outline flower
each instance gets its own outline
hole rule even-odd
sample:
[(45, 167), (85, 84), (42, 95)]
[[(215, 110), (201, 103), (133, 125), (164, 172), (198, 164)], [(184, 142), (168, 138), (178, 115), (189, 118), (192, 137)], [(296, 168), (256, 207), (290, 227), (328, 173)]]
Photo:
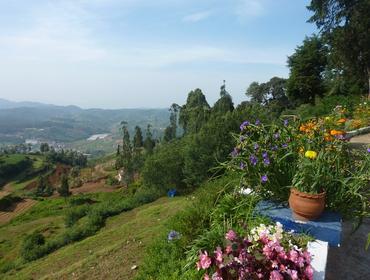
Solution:
[(216, 264), (219, 266), (221, 266), (223, 262), (223, 253), (221, 247), (217, 247), (216, 251), (214, 252), (215, 256)]
[(258, 126), (261, 124), (260, 120), (258, 119), (255, 121), (255, 125)]
[(236, 233), (232, 230), (230, 230), (226, 233), (225, 238), (228, 240), (233, 241), (235, 240), (237, 236)]
[(281, 136), (280, 135), (279, 133), (275, 133), (274, 136), (275, 139), (277, 139)]
[(346, 119), (344, 118), (342, 118), (337, 121), (338, 124), (342, 124), (346, 122)]
[(235, 147), (231, 153), (231, 156), (234, 157), (238, 156), (240, 152), (238, 148)]
[(172, 241), (176, 239), (180, 239), (180, 233), (176, 232), (178, 231), (171, 230), (168, 235), (168, 240), (171, 241)]
[(337, 130), (333, 129), (335, 130), (331, 130), (330, 133), (330, 135), (335, 136), (339, 135), (343, 135), (345, 133), (343, 131)]
[(305, 157), (311, 159), (315, 159), (317, 157), (317, 153), (314, 151), (309, 150), (305, 152)]
[(211, 280), (208, 274), (205, 274), (204, 276), (204, 280)]
[(208, 269), (211, 265), (212, 262), (210, 256), (209, 258), (208, 254), (206, 250), (205, 253), (200, 252), (199, 261), (197, 264), (197, 266), (198, 270), (203, 269)]
[(367, 147), (367, 152), (370, 153), (370, 146), (368, 149)]
[(259, 145), (260, 144), (256, 143), (254, 145), (254, 150), (258, 150), (259, 149)]
[(277, 270), (273, 270), (270, 274), (270, 278), (268, 279), (273, 280), (284, 280), (284, 278), (282, 274), (278, 271)]
[(270, 166), (270, 162), (269, 158), (265, 158), (263, 159), (264, 165), (268, 166), (269, 164)]
[(258, 160), (256, 156), (252, 154), (250, 157), (250, 161), (252, 165), (256, 166), (256, 165), (258, 161)]
[(283, 126), (288, 126), (289, 123), (288, 119), (284, 119), (283, 123), (285, 125)]
[(283, 143), (282, 146), (282, 148), (287, 148), (288, 146), (288, 144), (287, 143)]
[(267, 175), (263, 175), (261, 178), (261, 182), (264, 183), (266, 183), (268, 180), (268, 176)]
[(242, 131), (247, 128), (248, 125), (249, 127), (250, 123), (250, 122), (246, 120), (246, 121), (243, 122), (240, 126), (240, 130)]
[(246, 165), (244, 164), (246, 163), (242, 162), (240, 164), (240, 169), (243, 170), (244, 170)]

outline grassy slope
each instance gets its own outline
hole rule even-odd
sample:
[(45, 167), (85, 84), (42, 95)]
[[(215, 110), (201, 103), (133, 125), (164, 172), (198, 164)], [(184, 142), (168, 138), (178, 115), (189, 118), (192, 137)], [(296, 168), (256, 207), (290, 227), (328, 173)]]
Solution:
[(105, 227), (95, 235), (80, 242), (69, 245), (41, 259), (28, 264), (16, 273), (8, 274), (1, 279), (131, 279), (137, 271), (131, 270), (131, 266), (136, 265), (140, 266), (146, 246), (161, 232), (167, 219), (172, 216), (179, 210), (183, 209), (187, 203), (186, 198), (181, 197), (172, 199), (164, 198), (109, 219)]

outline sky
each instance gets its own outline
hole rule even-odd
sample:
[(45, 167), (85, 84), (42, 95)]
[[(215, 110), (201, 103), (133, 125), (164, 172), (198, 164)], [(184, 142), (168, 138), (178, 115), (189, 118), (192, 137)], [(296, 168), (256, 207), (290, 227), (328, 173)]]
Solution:
[(190, 90), (200, 87), (211, 105), (218, 99), (222, 82), (226, 79), (226, 88), (237, 104), (247, 99), (244, 92), (252, 81), (265, 82), (274, 76), (287, 77), (289, 73), (286, 63), (287, 58), (304, 39), (316, 31), (315, 26), (305, 21), (311, 16), (307, 8), (309, 0), (94, 0), (0, 0), (0, 98), (16, 101), (35, 101), (60, 105), (76, 105), (86, 108), (145, 108), (169, 107), (173, 102), (183, 105)]

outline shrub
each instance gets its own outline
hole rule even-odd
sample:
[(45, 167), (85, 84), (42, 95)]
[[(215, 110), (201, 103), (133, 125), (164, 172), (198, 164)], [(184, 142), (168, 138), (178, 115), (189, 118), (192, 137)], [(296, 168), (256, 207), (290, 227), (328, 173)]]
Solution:
[(27, 261), (31, 261), (39, 258), (44, 255), (44, 249), (45, 239), (43, 235), (37, 232), (33, 232), (32, 234), (26, 236), (23, 241), (21, 247), (21, 256)]

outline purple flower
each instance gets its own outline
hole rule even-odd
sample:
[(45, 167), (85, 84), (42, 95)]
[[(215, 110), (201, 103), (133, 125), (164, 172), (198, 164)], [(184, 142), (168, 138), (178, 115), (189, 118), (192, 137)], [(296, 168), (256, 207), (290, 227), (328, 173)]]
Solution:
[(239, 137), (240, 142), (243, 142), (246, 138), (246, 137), (242, 135), (242, 136)]
[(256, 166), (256, 165), (258, 161), (257, 157), (255, 155), (251, 155), (250, 157), (250, 161), (252, 165)]
[(242, 162), (240, 164), (240, 169), (243, 170), (244, 170), (246, 165), (244, 164), (246, 163)]
[(175, 240), (176, 239), (180, 239), (180, 234), (177, 232), (173, 230), (169, 232), (168, 236), (168, 240), (171, 241)]
[(268, 180), (268, 176), (267, 175), (263, 175), (261, 178), (261, 182), (264, 183), (266, 183)]
[(370, 153), (370, 148), (367, 148), (367, 152)]
[(288, 144), (284, 143), (283, 145), (282, 143), (282, 148), (287, 148), (288, 146)]
[(278, 148), (277, 145), (273, 145), (275, 146), (272, 146), (271, 150), (275, 151), (279, 149)]
[(265, 150), (262, 154), (262, 157), (265, 158), (263, 159), (268, 158), (268, 154)]
[(288, 126), (289, 122), (288, 119), (284, 119), (283, 124), (284, 122), (284, 126)]
[(240, 130), (242, 131), (251, 123), (248, 121), (244, 121), (240, 126)]
[(263, 161), (266, 166), (270, 165), (270, 161), (268, 157), (266, 157), (266, 159), (265, 157)]
[(275, 133), (274, 136), (275, 139), (277, 139), (281, 136), (280, 135), (279, 133)]
[(259, 148), (259, 147), (258, 143), (255, 143), (254, 146), (254, 150), (258, 150)]
[(235, 147), (231, 153), (231, 156), (234, 157), (238, 156), (239, 154), (239, 149)]
[(255, 121), (255, 125), (258, 126), (261, 124), (260, 120), (258, 119)]

